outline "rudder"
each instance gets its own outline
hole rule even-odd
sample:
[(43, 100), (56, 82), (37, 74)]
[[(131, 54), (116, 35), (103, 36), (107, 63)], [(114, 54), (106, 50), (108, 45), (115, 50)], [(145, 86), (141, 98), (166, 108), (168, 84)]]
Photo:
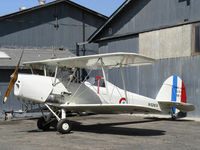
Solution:
[[(170, 76), (167, 80), (166, 79), (162, 86), (156, 98), (157, 101), (162, 102), (171, 102), (186, 103), (187, 99), (186, 93), (186, 89), (184, 84), (180, 77), (173, 75), (174, 76)], [(178, 117), (185, 117), (186, 115), (186, 113), (181, 112), (177, 109), (174, 106), (171, 111), (172, 116), (175, 115)], [(180, 115), (182, 116), (179, 116)]]

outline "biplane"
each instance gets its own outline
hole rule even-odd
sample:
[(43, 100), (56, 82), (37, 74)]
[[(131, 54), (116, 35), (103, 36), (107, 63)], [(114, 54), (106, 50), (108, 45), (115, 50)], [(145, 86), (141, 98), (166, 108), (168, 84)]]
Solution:
[[(172, 118), (177, 118), (180, 113), (184, 114), (189, 111), (192, 111), (196, 108), (191, 104), (186, 103), (186, 90), (183, 81), (177, 76), (170, 76), (163, 84), (155, 99), (133, 93), (127, 90), (126, 87), (123, 68), (126, 67), (130, 67), (142, 65), (151, 65), (156, 62), (154, 59), (134, 53), (124, 53), (120, 52), (118, 53), (111, 53), (85, 56), (65, 58), (49, 59), (40, 61), (24, 62), (23, 64), (32, 70), (32, 74), (18, 74), (19, 63), (11, 79), (4, 101), (5, 103), (13, 86), (14, 86), (14, 93), (19, 99), (26, 100), (36, 103), (45, 105), (50, 111), (49, 115), (44, 115), (38, 120), (37, 125), (39, 129), (46, 130), (50, 128), (52, 121), (56, 122), (56, 127), (57, 131), (63, 134), (69, 133), (72, 129), (72, 125), (68, 119), (67, 121), (67, 112), (79, 113), (84, 112), (88, 113), (101, 114), (139, 113), (144, 113), (171, 114)], [(121, 76), (122, 84), (122, 89), (107, 80), (107, 74), (105, 70), (109, 70), (117, 67)], [(87, 69), (83, 81), (77, 80), (77, 71), (81, 68)], [(94, 80), (91, 80), (90, 75), (92, 70), (101, 71), (101, 75), (97, 76), (96, 83), (95, 85)], [(34, 68), (42, 68), (43, 72), (43, 75), (34, 74)], [(54, 70), (51, 73), (47, 70)]]

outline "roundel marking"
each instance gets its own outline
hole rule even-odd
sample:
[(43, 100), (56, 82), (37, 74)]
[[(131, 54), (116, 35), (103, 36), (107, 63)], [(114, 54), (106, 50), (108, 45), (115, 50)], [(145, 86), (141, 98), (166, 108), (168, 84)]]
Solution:
[(126, 104), (127, 102), (126, 103), (126, 98), (122, 97), (124, 98), (122, 98), (119, 100), (119, 104)]

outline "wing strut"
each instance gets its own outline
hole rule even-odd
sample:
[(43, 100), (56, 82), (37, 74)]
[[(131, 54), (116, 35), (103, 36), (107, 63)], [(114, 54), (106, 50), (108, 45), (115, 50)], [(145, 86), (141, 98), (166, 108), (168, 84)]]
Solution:
[[(102, 58), (100, 59), (101, 63), (101, 67), (104, 79), (106, 90), (108, 96), (108, 98), (109, 96), (111, 100), (111, 97), (109, 95), (109, 93), (107, 81), (104, 68), (103, 66), (104, 64)], [(109, 99), (109, 101), (110, 101), (110, 100)]]
[(32, 65), (29, 66), (32, 74), (34, 74), (34, 73)]
[(44, 76), (47, 76), (47, 71), (46, 66), (45, 64), (43, 69), (44, 71)]
[(125, 93), (125, 97), (128, 105), (127, 93), (125, 81), (124, 76), (122, 65), (120, 65), (120, 70), (123, 84), (123, 88)]
[(54, 81), (53, 86), (57, 85), (56, 84), (56, 82), (58, 71), (58, 66), (56, 66), (55, 70)]

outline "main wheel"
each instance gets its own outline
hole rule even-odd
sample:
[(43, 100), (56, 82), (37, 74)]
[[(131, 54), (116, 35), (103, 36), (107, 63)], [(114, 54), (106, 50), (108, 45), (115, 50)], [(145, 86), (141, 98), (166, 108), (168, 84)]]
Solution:
[(62, 120), (58, 121), (57, 127), (57, 131), (61, 133), (62, 134), (66, 134), (70, 132), (72, 127), (70, 121), (69, 121), (66, 119), (60, 119)]
[(50, 128), (50, 124), (45, 121), (44, 117), (42, 117), (38, 119), (37, 123), (37, 127), (42, 130), (45, 131), (49, 129)]

